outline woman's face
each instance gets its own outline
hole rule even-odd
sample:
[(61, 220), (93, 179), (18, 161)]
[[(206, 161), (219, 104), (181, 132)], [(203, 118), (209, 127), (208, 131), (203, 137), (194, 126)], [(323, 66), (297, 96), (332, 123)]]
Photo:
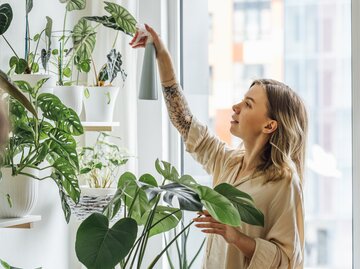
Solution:
[(235, 136), (240, 138), (244, 141), (250, 141), (254, 139), (263, 133), (270, 119), (269, 119), (267, 111), (267, 105), (268, 101), (266, 93), (262, 86), (255, 84), (248, 91), (245, 95), (243, 100), (240, 103), (233, 105), (232, 110), (233, 108), (234, 113), (232, 117), (230, 132)]

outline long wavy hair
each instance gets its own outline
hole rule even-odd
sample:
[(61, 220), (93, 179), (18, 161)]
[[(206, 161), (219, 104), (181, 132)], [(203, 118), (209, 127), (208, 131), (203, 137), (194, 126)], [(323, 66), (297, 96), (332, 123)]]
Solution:
[(305, 152), (307, 139), (308, 125), (308, 121), (306, 109), (304, 104), (300, 97), (288, 86), (278, 81), (270, 79), (260, 79), (253, 81), (251, 86), (256, 85), (262, 86), (266, 92), (268, 100), (268, 116), (272, 119), (277, 121), (277, 128), (271, 136), (269, 140), (261, 154), (261, 162), (256, 169), (257, 172), (265, 172), (267, 180), (267, 182), (280, 180), (286, 178), (291, 178), (295, 170), (298, 174), (301, 181), (303, 181), (305, 160)]

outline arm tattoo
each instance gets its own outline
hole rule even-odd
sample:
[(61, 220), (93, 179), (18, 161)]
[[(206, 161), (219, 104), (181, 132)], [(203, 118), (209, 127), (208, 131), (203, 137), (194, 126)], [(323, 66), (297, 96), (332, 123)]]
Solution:
[(189, 108), (186, 100), (181, 88), (179, 84), (175, 84), (171, 86), (163, 88), (163, 92), (165, 101), (168, 111), (170, 119), (175, 128), (179, 131), (182, 137), (186, 140), (189, 132), (193, 116)]

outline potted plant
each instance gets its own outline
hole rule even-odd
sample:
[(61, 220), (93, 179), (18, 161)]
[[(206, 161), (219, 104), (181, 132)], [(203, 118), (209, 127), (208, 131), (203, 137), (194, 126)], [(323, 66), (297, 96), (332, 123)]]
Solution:
[(97, 72), (94, 61), (91, 57), (91, 61), (95, 77), (94, 86), (89, 86), (85, 88), (84, 95), (84, 105), (87, 121), (104, 122), (112, 122), (115, 103), (120, 87), (112, 84), (117, 75), (120, 73), (123, 85), (127, 75), (122, 67), (123, 61), (121, 53), (115, 48), (116, 42), (120, 31), (131, 36), (136, 33), (136, 19), (123, 7), (117, 4), (108, 2), (105, 1), (105, 10), (110, 14), (101, 17), (97, 16), (90, 16), (84, 17), (84, 19), (97, 22), (96, 28), (101, 24), (106, 27), (116, 30), (116, 35), (112, 47), (107, 55), (107, 59), (106, 63), (102, 65), (99, 72)]
[[(88, 65), (82, 61), (77, 60), (79, 55), (85, 56), (80, 53), (90, 53), (88, 50), (92, 52), (95, 42), (95, 32), (86, 32), (90, 29), (81, 20), (77, 23), (72, 31), (66, 30), (66, 24), (68, 12), (85, 9), (86, 5), (86, 0), (59, 0), (66, 5), (65, 10), (63, 26), (59, 40), (59, 49), (53, 49), (51, 53), (51, 62), (55, 67), (57, 71), (57, 85), (54, 89), (54, 94), (60, 98), (64, 104), (70, 107), (79, 115), (82, 111), (83, 95), (83, 86), (78, 85), (78, 79), (73, 79), (74, 71), (73, 73), (74, 66), (86, 70)], [(69, 41), (73, 41), (70, 47), (67, 47)], [(77, 81), (76, 85), (72, 85)]]
[[(75, 203), (79, 200), (80, 190), (78, 185), (77, 176), (79, 169), (79, 163), (74, 136), (83, 135), (83, 128), (77, 114), (71, 109), (65, 106), (55, 95), (48, 93), (39, 94), (39, 90), (47, 79), (42, 79), (33, 87), (25, 81), (17, 81), (16, 86), (12, 84), (3, 72), (0, 72), (0, 88), (10, 88), (13, 90), (19, 87), (22, 92), (29, 94), (29, 100), (35, 108), (30, 115), (18, 98), (9, 97), (9, 114), (12, 130), (9, 136), (9, 142), (5, 149), (3, 156), (1, 165), (2, 179), (0, 183), (0, 190), (6, 193), (7, 201), (1, 201), (0, 206), (0, 217), (17, 217), (30, 213), (22, 211), (22, 213), (16, 212), (17, 208), (22, 202), (22, 196), (18, 197), (14, 189), (13, 184), (22, 187), (29, 185), (36, 193), (36, 188), (37, 180), (43, 180), (47, 178), (53, 179), (58, 186), (64, 213), (67, 221), (69, 220), (71, 212), (65, 196), (68, 194)], [(46, 169), (51, 169), (51, 174), (42, 177), (37, 173)], [(39, 119), (36, 113), (38, 110), (42, 112), (43, 117)], [(26, 177), (27, 183), (18, 179), (19, 176)], [(45, 167), (41, 166), (46, 163)]]
[(125, 148), (121, 148), (116, 144), (109, 142), (109, 138), (120, 139), (119, 137), (113, 136), (106, 133), (100, 132), (93, 147), (83, 147), (79, 149), (80, 170), (79, 181), (86, 183), (80, 186), (81, 192), (79, 203), (75, 204), (70, 201), (72, 210), (79, 219), (83, 219), (93, 212), (101, 212), (110, 200), (116, 191), (117, 180), (122, 166), (126, 164), (130, 156)]
[[(255, 206), (252, 198), (247, 194), (226, 183), (222, 183), (213, 189), (199, 184), (189, 175), (180, 176), (174, 167), (166, 162), (157, 160), (155, 164), (156, 169), (163, 177), (162, 184), (158, 185), (156, 180), (151, 174), (144, 174), (137, 181), (136, 176), (129, 172), (124, 173), (119, 179), (117, 192), (107, 206), (102, 214), (94, 213), (82, 222), (77, 232), (75, 249), (78, 258), (88, 269), (97, 268), (110, 269), (120, 264), (121, 268), (141, 268), (149, 237), (168, 231), (176, 227), (182, 218), (181, 210), (198, 211), (205, 209), (219, 222), (238, 227), (244, 222), (254, 225), (264, 226), (264, 216)], [(154, 259), (147, 268), (151, 269), (172, 244), (192, 225), (191, 221), (165, 247)], [(123, 217), (110, 228), (108, 223), (119, 210), (121, 205), (124, 205)], [(179, 207), (172, 206), (172, 201), (175, 196), (178, 200)], [(138, 234), (138, 226), (143, 226), (142, 232)], [(168, 205), (161, 205), (161, 201)]]
[[(33, 0), (26, 0), (25, 3), (25, 53), (22, 59), (4, 35), (11, 23), (13, 18), (13, 14), (11, 6), (7, 3), (0, 6), (0, 34), (10, 48), (14, 55), (10, 58), (9, 63), (10, 69), (8, 73), (12, 78), (14, 80), (24, 80), (31, 84), (30, 85), (35, 86), (36, 82), (44, 78), (49, 78), (47, 82), (43, 85), (44, 91), (52, 92), (52, 87), (55, 86), (55, 80), (53, 76), (49, 74), (49, 70), (48, 66), (50, 53), (51, 42), (52, 20), (50, 17), (46, 16), (47, 23), (45, 27), (41, 32), (34, 35), (32, 39), (30, 36), (29, 15), (33, 7)], [(39, 73), (40, 69), (40, 62), (43, 70), (42, 74)], [(40, 51), (40, 40), (44, 45)]]

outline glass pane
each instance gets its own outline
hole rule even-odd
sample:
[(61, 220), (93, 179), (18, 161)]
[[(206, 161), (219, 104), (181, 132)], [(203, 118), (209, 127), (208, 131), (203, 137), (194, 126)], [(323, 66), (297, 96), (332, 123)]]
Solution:
[[(200, 69), (196, 57), (187, 57), (194, 54), (193, 40), (186, 38), (186, 34), (199, 18), (187, 15), (191, 8), (184, 8), (184, 89), (195, 116), (208, 125), (210, 129), (231, 146), (236, 146), (240, 140), (231, 136), (229, 131), (232, 105), (242, 99), (253, 79), (264, 77), (283, 81), (299, 93), (307, 105), (310, 126), (307, 152), (305, 185), (306, 235), (305, 258), (305, 268), (352, 269), (352, 228), (351, 105), (350, 18), (351, 0), (308, 0), (304, 1), (294, 0), (226, 0), (222, 1), (210, 0), (207, 2), (208, 12), (208, 22), (204, 24), (209, 28), (207, 40), (208, 44), (208, 59), (202, 68), (208, 70), (208, 88), (192, 86), (199, 83), (195, 76)], [(210, 185), (211, 179), (189, 155), (185, 152), (185, 172), (192, 175), (203, 183)], [(194, 74), (194, 77), (187, 76), (188, 73)], [(200, 232), (195, 238), (201, 238)]]

